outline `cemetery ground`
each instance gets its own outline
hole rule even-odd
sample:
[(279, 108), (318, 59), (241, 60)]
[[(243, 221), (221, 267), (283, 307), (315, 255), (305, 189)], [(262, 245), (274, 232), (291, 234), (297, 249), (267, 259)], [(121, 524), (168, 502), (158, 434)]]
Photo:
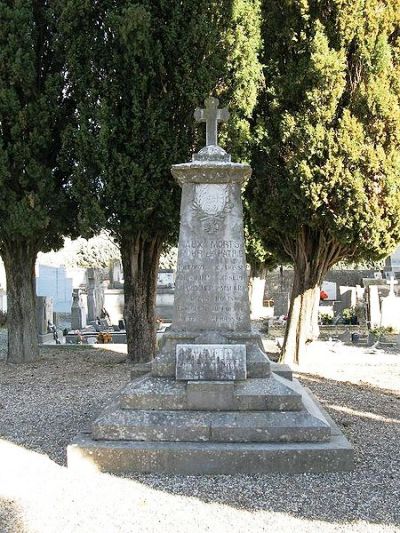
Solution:
[[(399, 374), (400, 352), (391, 347), (374, 354), (364, 347), (345, 346), (331, 342), (316, 342), (309, 351), (309, 356), (297, 373), (303, 384), (311, 389), (354, 446), (356, 465), (354, 472), (329, 474), (204, 476), (142, 475), (114, 476), (99, 473), (71, 472), (66, 467), (66, 447), (78, 432), (87, 428), (94, 416), (129, 378), (129, 365), (120, 345), (111, 346), (115, 351), (88, 346), (42, 347), (42, 360), (22, 366), (6, 365), (1, 356), (5, 350), (5, 333), (0, 331), (0, 481), (0, 532), (83, 532), (127, 532), (265, 531), (349, 531), (372, 532), (400, 531), (400, 459)], [(267, 341), (267, 350), (273, 345)]]

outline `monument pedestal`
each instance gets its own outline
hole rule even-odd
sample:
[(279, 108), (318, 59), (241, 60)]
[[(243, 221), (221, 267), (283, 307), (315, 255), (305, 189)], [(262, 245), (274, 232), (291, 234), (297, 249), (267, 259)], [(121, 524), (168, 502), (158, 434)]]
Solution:
[(241, 196), (241, 188), (252, 171), (248, 165), (231, 163), (229, 154), (216, 145), (216, 124), (228, 113), (217, 109), (217, 100), (209, 99), (205, 110), (196, 110), (196, 119), (207, 121), (207, 146), (194, 156), (191, 163), (173, 166), (172, 172), (182, 188), (181, 216), (173, 323), (164, 336), (157, 356), (149, 367), (141, 365), (140, 371), (149, 370), (147, 374), (133, 379), (93, 423), (90, 434), (78, 436), (68, 448), (68, 463), (70, 467), (93, 467), (105, 472), (162, 472), (176, 474), (216, 474), (290, 472), (314, 472), (348, 470), (353, 467), (353, 454), (349, 443), (308, 392), (295, 380), (291, 380), (290, 369), (270, 362), (264, 351), (260, 336), (251, 330)]
[(182, 382), (169, 378), (155, 378), (149, 375), (134, 380), (120, 393), (118, 397), (93, 423), (91, 434), (79, 434), (68, 448), (68, 466), (77, 469), (87, 468), (112, 473), (139, 472), (144, 473), (203, 474), (332, 472), (352, 470), (353, 466), (353, 449), (330, 417), (322, 410), (309, 391), (305, 390), (296, 380), (290, 381), (273, 374), (267, 378), (255, 378), (237, 382)]

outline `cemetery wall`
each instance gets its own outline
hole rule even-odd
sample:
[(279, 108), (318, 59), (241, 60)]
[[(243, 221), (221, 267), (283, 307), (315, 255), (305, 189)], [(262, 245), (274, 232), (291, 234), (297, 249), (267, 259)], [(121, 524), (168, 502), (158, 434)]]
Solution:
[(325, 279), (327, 281), (336, 282), (338, 286), (351, 286), (362, 285), (362, 278), (373, 278), (375, 270), (339, 270), (331, 269), (328, 273)]
[[(325, 277), (325, 281), (335, 282), (338, 286), (351, 286), (362, 285), (363, 278), (373, 278), (375, 270), (339, 270), (331, 269)], [(265, 299), (273, 298), (273, 294), (276, 293), (290, 292), (293, 279), (293, 270), (283, 270), (282, 273), (278, 270), (267, 273), (265, 295)]]

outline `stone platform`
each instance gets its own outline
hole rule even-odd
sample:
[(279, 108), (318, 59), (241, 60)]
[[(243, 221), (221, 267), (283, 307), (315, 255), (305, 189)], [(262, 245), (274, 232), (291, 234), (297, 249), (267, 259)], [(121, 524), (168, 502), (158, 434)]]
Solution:
[(90, 468), (112, 473), (134, 472), (149, 473), (202, 474), (262, 473), (283, 472), (287, 473), (341, 471), (353, 469), (353, 452), (351, 446), (332, 420), (320, 407), (309, 391), (305, 390), (296, 380), (290, 381), (272, 374), (269, 378), (248, 380), (241, 382), (180, 382), (170, 379), (145, 376), (132, 381), (93, 423), (91, 434), (79, 434), (68, 448), (68, 465), (72, 468)]

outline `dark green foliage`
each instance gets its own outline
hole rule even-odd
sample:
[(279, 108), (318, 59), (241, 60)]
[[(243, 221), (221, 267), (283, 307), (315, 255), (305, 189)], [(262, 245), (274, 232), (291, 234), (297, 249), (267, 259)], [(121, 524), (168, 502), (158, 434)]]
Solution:
[[(164, 239), (176, 236), (180, 191), (170, 173), (171, 164), (187, 161), (194, 149), (203, 145), (203, 128), (196, 127), (192, 112), (211, 94), (221, 97), (221, 103), (230, 107), (232, 118), (223, 138), (230, 149), (243, 158), (248, 151), (248, 120), (255, 103), (260, 71), (257, 55), (259, 44), (259, 14), (257, 1), (239, 1), (171, 2), (166, 0), (88, 2), (69, 0), (65, 5), (63, 24), (69, 43), (69, 77), (78, 101), (80, 128), (74, 133), (78, 165), (75, 170), (75, 182), (81, 194), (89, 196), (88, 205), (92, 210), (93, 190), (97, 192), (106, 225), (119, 240), (122, 233), (139, 234), (148, 239), (159, 233)], [(88, 217), (96, 220), (91, 210)]]
[(4, 262), (7, 281), (9, 339), (8, 361), (23, 362), (39, 358), (35, 314), (35, 291), (34, 272), (37, 253), (62, 246), (64, 234), (73, 235), (76, 231), (77, 205), (72, 192), (71, 176), (73, 163), (67, 143), (68, 129), (74, 121), (75, 105), (66, 86), (64, 40), (58, 25), (62, 1), (33, 1), (22, 0), (12, 2), (0, 0), (0, 254)]
[(6, 245), (16, 241), (28, 241), (35, 251), (62, 246), (62, 235), (74, 229), (75, 204), (70, 197), (70, 163), (63, 147), (65, 128), (71, 121), (73, 114), (73, 104), (64, 92), (65, 74), (62, 41), (57, 29), (57, 12), (58, 2), (52, 2), (51, 6), (44, 2), (19, 1), (15, 3), (0, 1), (0, 248), (0, 253)]
[(343, 0), (264, 0), (263, 5), (264, 72), (265, 87), (259, 99), (254, 132), (257, 144), (254, 156), (255, 175), (249, 193), (253, 218), (268, 248), (275, 250), (282, 259), (295, 261), (299, 231), (307, 227), (308, 240), (319, 241), (330, 249), (329, 266), (342, 259), (363, 260), (377, 260), (388, 254), (400, 239), (400, 3), (396, 0), (376, 0), (347, 2)]
[(265, 0), (262, 4), (264, 49), (263, 56), (265, 85), (259, 96), (253, 131), (255, 139), (253, 162), (255, 171), (247, 196), (251, 209), (251, 217), (265, 248), (275, 253), (278, 261), (294, 263), (294, 276), (288, 322), (283, 350), (283, 360), (298, 362), (306, 342), (317, 336), (317, 297), (320, 285), (327, 271), (339, 261), (376, 261), (388, 254), (400, 240), (400, 3), (396, 0)]
[(220, 97), (222, 105), (228, 105), (232, 114), (232, 120), (222, 137), (226, 147), (240, 158), (249, 153), (248, 139), (249, 135), (248, 121), (254, 106), (261, 73), (257, 55), (259, 44), (259, 0), (209, 0), (202, 2), (173, 2), (169, 0), (115, 1), (82, 2), (78, 0), (67, 0), (62, 21), (68, 47), (68, 76), (72, 93), (76, 98), (79, 129), (71, 132), (71, 146), (75, 149), (77, 165), (74, 172), (75, 192), (87, 200), (83, 218), (104, 225), (113, 235), (120, 246), (125, 280), (125, 312), (129, 357), (137, 362), (151, 359), (155, 344), (154, 307), (158, 261), (162, 247), (175, 241), (178, 228), (180, 189), (171, 176), (171, 164), (187, 161), (195, 149), (203, 146), (204, 128), (196, 127), (192, 112), (210, 95)]

